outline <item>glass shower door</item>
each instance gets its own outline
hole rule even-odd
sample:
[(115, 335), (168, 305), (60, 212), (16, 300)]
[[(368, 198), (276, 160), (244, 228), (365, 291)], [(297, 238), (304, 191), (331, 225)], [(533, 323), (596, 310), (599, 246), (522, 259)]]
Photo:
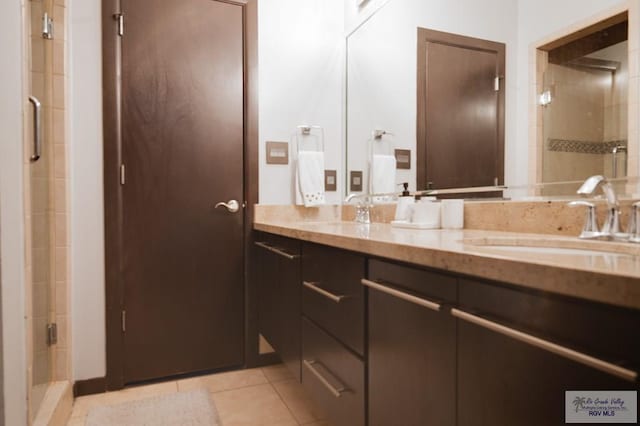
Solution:
[(30, 279), (27, 283), (31, 288), (31, 310), (28, 320), (31, 335), (30, 348), (30, 413), (32, 420), (37, 413), (43, 400), (52, 377), (53, 353), (50, 340), (49, 325), (53, 323), (54, 309), (52, 294), (54, 279), (54, 254), (53, 233), (54, 215), (52, 197), (54, 187), (51, 122), (52, 82), (53, 73), (52, 54), (52, 40), (48, 38), (46, 20), (51, 16), (52, 0), (32, 0), (28, 2), (30, 19), (29, 34), (29, 105), (30, 111), (26, 137), (26, 165), (28, 169), (26, 186), (28, 196), (26, 213), (27, 237), (26, 245), (31, 261), (27, 266)]

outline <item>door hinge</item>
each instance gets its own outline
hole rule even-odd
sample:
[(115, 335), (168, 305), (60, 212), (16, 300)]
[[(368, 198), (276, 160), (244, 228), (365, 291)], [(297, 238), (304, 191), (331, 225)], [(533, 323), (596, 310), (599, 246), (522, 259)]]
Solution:
[(496, 92), (500, 91), (500, 77), (495, 77), (494, 80), (494, 89)]
[(43, 17), (42, 26), (42, 37), (45, 39), (49, 40), (53, 39), (53, 21), (51, 17), (49, 17), (48, 13), (45, 12)]
[(122, 37), (124, 33), (124, 17), (123, 13), (113, 14), (114, 20), (118, 21), (117, 22), (117, 30), (118, 36)]
[(125, 165), (123, 164), (121, 164), (120, 169), (120, 183), (121, 185), (125, 185), (126, 181), (126, 174)]
[(122, 332), (126, 332), (126, 312), (124, 309), (121, 313), (121, 326)]
[(57, 344), (58, 340), (57, 331), (57, 324), (55, 323), (49, 323), (51, 324), (47, 324), (47, 345), (50, 346)]

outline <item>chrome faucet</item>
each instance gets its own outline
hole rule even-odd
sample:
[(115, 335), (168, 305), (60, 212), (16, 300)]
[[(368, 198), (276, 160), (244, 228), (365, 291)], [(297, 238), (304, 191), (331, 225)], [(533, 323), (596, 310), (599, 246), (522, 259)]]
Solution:
[(371, 205), (369, 202), (369, 194), (356, 194), (352, 193), (345, 198), (345, 203), (348, 203), (354, 199), (357, 199), (356, 209), (355, 222), (365, 224), (371, 224), (370, 215), (370, 209)]
[(600, 175), (595, 175), (586, 179), (582, 186), (578, 189), (577, 193), (581, 195), (591, 195), (600, 187), (605, 196), (607, 203), (607, 214), (605, 222), (598, 232), (595, 217), (595, 206), (591, 203), (575, 201), (569, 203), (570, 206), (584, 205), (588, 207), (585, 226), (579, 238), (588, 239), (592, 239), (597, 238), (602, 239), (627, 238), (627, 235), (620, 232), (620, 209), (616, 194), (612, 186), (604, 176)]
[(598, 187), (601, 187), (607, 202), (607, 214), (605, 222), (600, 231), (603, 237), (617, 237), (620, 233), (620, 223), (619, 219), (620, 215), (620, 209), (616, 194), (612, 186), (604, 176), (600, 175), (596, 175), (588, 178), (578, 190), (577, 193), (583, 195), (588, 195), (593, 194)]

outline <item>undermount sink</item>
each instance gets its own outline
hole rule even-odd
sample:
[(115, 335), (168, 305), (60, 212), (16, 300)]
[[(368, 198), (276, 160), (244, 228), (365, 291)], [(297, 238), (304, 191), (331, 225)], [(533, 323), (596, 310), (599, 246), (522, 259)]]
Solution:
[(519, 254), (538, 254), (560, 256), (617, 256), (631, 257), (640, 256), (640, 247), (629, 243), (618, 243), (612, 242), (590, 241), (575, 239), (536, 238), (532, 237), (528, 238), (506, 237), (489, 237), (485, 238), (468, 238), (463, 240), (464, 244), (473, 246), (477, 248), (491, 250), (497, 252)]

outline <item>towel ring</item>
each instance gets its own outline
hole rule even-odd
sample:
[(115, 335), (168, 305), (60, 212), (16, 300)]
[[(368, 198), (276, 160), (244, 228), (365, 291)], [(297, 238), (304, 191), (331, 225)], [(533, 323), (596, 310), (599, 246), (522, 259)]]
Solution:
[[(297, 153), (299, 153), (302, 151), (309, 151), (324, 152), (324, 130), (321, 126), (311, 125), (298, 125), (295, 132), (295, 137)], [(315, 149), (303, 149), (303, 138), (316, 138), (316, 144)], [(314, 130), (316, 131), (320, 135), (314, 134)]]

